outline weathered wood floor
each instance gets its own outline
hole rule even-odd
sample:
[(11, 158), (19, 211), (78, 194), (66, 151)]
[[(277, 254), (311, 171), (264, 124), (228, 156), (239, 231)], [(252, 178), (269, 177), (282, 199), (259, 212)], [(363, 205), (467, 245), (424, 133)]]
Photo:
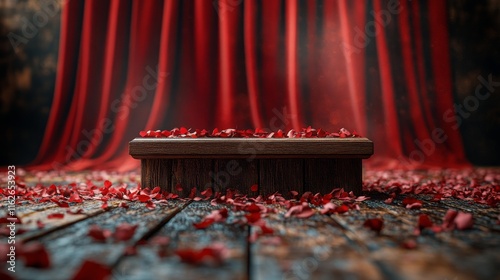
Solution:
[[(18, 242), (41, 243), (48, 249), (52, 265), (44, 270), (25, 266), (18, 260), (15, 274), (7, 273), (17, 279), (71, 279), (84, 261), (89, 259), (94, 260), (112, 269), (113, 279), (351, 279), (500, 279), (500, 226), (497, 220), (500, 214), (500, 209), (452, 199), (435, 202), (430, 201), (430, 196), (419, 196), (424, 202), (422, 209), (407, 209), (400, 206), (402, 197), (397, 197), (392, 205), (384, 204), (385, 197), (367, 193), (372, 199), (360, 202), (360, 210), (353, 210), (343, 214), (321, 215), (317, 214), (305, 219), (285, 216), (286, 210), (283, 206), (269, 205), (277, 211), (263, 217), (268, 227), (273, 229), (273, 233), (254, 238), (254, 234), (261, 228), (236, 222), (245, 215), (243, 211), (232, 211), (231, 207), (223, 204), (211, 205), (209, 201), (169, 201), (162, 207), (147, 209), (142, 202), (127, 202), (129, 208), (119, 207), (120, 200), (109, 201), (109, 209), (101, 209), (101, 201), (89, 201), (71, 206), (72, 210), (83, 209), (85, 214), (65, 215), (63, 219), (46, 219), (48, 214), (66, 212), (51, 202), (36, 204), (18, 205), (17, 214), (23, 221), (23, 227), (30, 230), (16, 236)], [(470, 212), (474, 214), (474, 227), (468, 230), (434, 233), (429, 231), (415, 237), (414, 233), (419, 213), (427, 213), (435, 223), (440, 223), (444, 214), (450, 208)], [(200, 249), (208, 246), (223, 247), (224, 261), (220, 263), (189, 264), (181, 261), (174, 251), (182, 249)], [(123, 222), (138, 226), (132, 238), (125, 242), (97, 242), (87, 235), (92, 225), (111, 230)], [(226, 222), (214, 224), (203, 230), (196, 230), (192, 223), (198, 223), (213, 210), (223, 208), (230, 210)], [(384, 226), (380, 234), (363, 227), (366, 218), (383, 218)], [(401, 245), (409, 240), (416, 240), (417, 247), (409, 250)], [(136, 254), (130, 254), (130, 246), (138, 245)], [(35, 223), (41, 219), (45, 226), (39, 229)], [(162, 244), (160, 237), (167, 237)], [(2, 212), (6, 204), (2, 201)]]

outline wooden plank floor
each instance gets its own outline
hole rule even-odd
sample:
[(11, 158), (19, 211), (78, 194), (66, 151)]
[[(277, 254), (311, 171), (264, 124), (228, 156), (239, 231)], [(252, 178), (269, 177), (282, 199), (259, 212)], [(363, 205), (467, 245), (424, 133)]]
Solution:
[[(19, 279), (72, 279), (85, 261), (97, 262), (112, 271), (112, 279), (362, 279), (500, 279), (500, 209), (451, 198), (434, 203), (430, 195), (417, 195), (424, 203), (421, 209), (408, 209), (400, 205), (404, 196), (397, 196), (392, 204), (383, 203), (387, 196), (370, 192), (371, 199), (357, 203), (360, 209), (341, 214), (322, 215), (318, 213), (307, 218), (287, 217), (287, 208), (278, 204), (261, 204), (266, 210), (260, 222), (254, 224), (243, 222), (248, 212), (237, 210), (231, 205), (207, 201), (167, 200), (150, 210), (141, 202), (126, 202), (127, 208), (121, 206), (122, 200), (109, 200), (107, 209), (101, 208), (102, 201), (86, 200), (69, 208), (61, 208), (51, 202), (35, 204), (24, 203), (16, 207), (17, 214), (24, 223), (18, 226), (26, 231), (16, 236), (18, 242), (45, 247), (50, 257), (50, 266), (46, 268), (27, 267), (18, 259), (15, 274), (8, 272), (2, 258), (2, 277), (6, 274)], [(439, 224), (448, 209), (454, 209), (474, 214), (474, 225), (472, 229), (447, 231), (435, 233), (428, 230), (419, 235), (414, 235), (419, 214), (426, 213), (434, 223)], [(120, 225), (137, 226), (131, 237), (122, 243), (111, 239), (99, 243), (88, 235), (92, 227), (112, 232)], [(228, 216), (204, 229), (196, 229), (194, 225), (204, 221), (209, 214), (227, 209)], [(385, 224), (379, 234), (362, 225), (369, 218), (382, 218)], [(63, 219), (46, 219), (53, 213), (64, 213)], [(408, 242), (418, 244), (414, 249), (403, 248)], [(270, 232), (262, 235), (262, 223)], [(1, 203), (3, 213), (7, 205), (4, 199)], [(333, 203), (341, 205), (343, 201), (334, 199)], [(210, 256), (199, 262), (203, 254)], [(76, 214), (68, 214), (67, 209)]]

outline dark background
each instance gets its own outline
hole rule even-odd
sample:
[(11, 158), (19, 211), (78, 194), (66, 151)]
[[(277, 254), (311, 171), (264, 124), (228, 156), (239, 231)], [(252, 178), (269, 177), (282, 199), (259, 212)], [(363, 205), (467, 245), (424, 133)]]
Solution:
[[(8, 38), (9, 32), (20, 32), (23, 17), (31, 18), (40, 7), (40, 1), (34, 0), (0, 1), (0, 124), (3, 132), (0, 138), (0, 165), (27, 164), (35, 157), (42, 139), (52, 100), (52, 95), (54, 90), (57, 62), (60, 14), (50, 17), (47, 24), (38, 30), (35, 36), (25, 45), (15, 51)], [(476, 86), (481, 83), (477, 79), (480, 75), (486, 78), (492, 73), (493, 81), (500, 82), (500, 1), (496, 0), (448, 0), (449, 13), (450, 49), (452, 65), (455, 103), (462, 104), (465, 97), (474, 94)], [(489, 166), (500, 165), (500, 124), (500, 86), (486, 101), (482, 101), (477, 110), (464, 120), (460, 128), (467, 157), (473, 164)]]

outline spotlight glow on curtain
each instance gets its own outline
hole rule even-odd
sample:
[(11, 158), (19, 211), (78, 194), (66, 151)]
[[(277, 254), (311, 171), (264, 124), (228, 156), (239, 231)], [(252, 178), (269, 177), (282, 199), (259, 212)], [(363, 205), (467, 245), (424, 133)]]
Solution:
[[(63, 8), (56, 89), (44, 139), (32, 168), (42, 169), (65, 168), (77, 170), (89, 168), (130, 169), (138, 166), (138, 162), (128, 156), (127, 143), (143, 129), (164, 129), (181, 126), (197, 128), (229, 127), (244, 128), (298, 128), (309, 125), (329, 130), (354, 129), (375, 141), (376, 155), (367, 163), (374, 167), (454, 167), (466, 165), (459, 132), (453, 129), (454, 120), (442, 116), (452, 105), (452, 88), (448, 44), (446, 1), (416, 1), (375, 0), (371, 1), (323, 0), (296, 1), (264, 0), (186, 0), (182, 1), (172, 0), (71, 0)], [(441, 133), (442, 144), (431, 140), (437, 131)]]

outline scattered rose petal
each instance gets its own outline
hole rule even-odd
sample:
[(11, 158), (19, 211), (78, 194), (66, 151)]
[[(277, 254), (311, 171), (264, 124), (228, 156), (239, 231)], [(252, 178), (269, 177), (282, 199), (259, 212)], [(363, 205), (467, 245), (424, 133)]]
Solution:
[(64, 208), (69, 208), (69, 204), (67, 202), (61, 201), (63, 202), (58, 201), (54, 201), (59, 207)]
[(85, 260), (71, 280), (86, 280), (90, 279), (97, 280), (103, 280), (110, 279), (112, 274), (112, 269), (105, 265), (97, 262), (93, 260)]
[(114, 239), (117, 241), (127, 241), (131, 239), (133, 237), (138, 226), (137, 225), (133, 225), (126, 223), (122, 223), (116, 227), (115, 231), (113, 235)]
[(262, 212), (261, 211), (261, 209), (257, 204), (253, 203), (249, 205), (246, 205), (243, 210), (247, 212), (254, 213)]
[(419, 200), (415, 198), (411, 197), (406, 197), (402, 202), (403, 206), (404, 206), (409, 209), (418, 209), (422, 207), (422, 201)]
[(250, 224), (254, 224), (255, 223), (261, 219), (261, 214), (258, 212), (253, 212), (255, 213), (246, 214), (245, 217), (246, 218), (248, 223)]
[(154, 236), (149, 243), (152, 245), (163, 246), (167, 246), (170, 242), (170, 237), (166, 236)]
[(110, 230), (105, 230), (96, 225), (91, 225), (88, 232), (88, 235), (96, 241), (98, 241), (102, 242), (107, 240), (112, 234)]
[(384, 203), (388, 204), (392, 204), (396, 196), (396, 194), (395, 193), (391, 193), (389, 199), (388, 197), (385, 201), (384, 199)]
[(109, 180), (105, 180), (104, 183), (104, 187), (108, 188), (112, 186), (112, 184)]
[(425, 228), (430, 228), (434, 225), (433, 224), (429, 217), (425, 214), (421, 214), (419, 217), (418, 222), (418, 226), (420, 230), (424, 229)]
[(417, 246), (417, 242), (415, 240), (411, 239), (406, 241), (405, 241), (402, 243), (401, 244), (402, 247), (406, 249), (415, 249)]
[(380, 234), (381, 231), (383, 227), (383, 220), (379, 218), (375, 218), (371, 219), (367, 219), (364, 223), (363, 225), (368, 228)]
[(146, 202), (150, 201), (151, 197), (150, 199), (150, 196), (146, 195), (139, 195), (138, 198), (139, 201), (142, 202)]
[(197, 229), (205, 229), (214, 223), (214, 219), (203, 219), (202, 221), (198, 223), (194, 223), (193, 226)]
[(38, 229), (43, 229), (45, 226), (45, 224), (39, 220), (37, 220), (36, 223)]
[(473, 218), (472, 214), (469, 213), (459, 212), (455, 218), (454, 222), (456, 226), (456, 228), (460, 230), (469, 229), (473, 227)]
[(221, 265), (227, 257), (227, 250), (224, 245), (220, 244), (213, 244), (215, 245), (205, 247), (200, 249), (184, 248), (186, 249), (178, 249), (174, 252), (181, 260), (183, 262), (191, 264), (198, 264), (210, 262), (216, 265)]
[(445, 215), (443, 219), (443, 223), (442, 226), (444, 229), (448, 229), (450, 230), (454, 229), (454, 221), (458, 213), (456, 210), (450, 209), (449, 209)]
[(126, 208), (126, 209), (130, 207), (129, 206), (127, 203), (123, 202), (122, 201), (119, 205), (119, 207)]
[(137, 255), (137, 247), (135, 246), (127, 246), (124, 251), (124, 255), (127, 256), (132, 256)]
[(83, 201), (77, 192), (73, 192), (71, 196), (70, 197), (69, 202), (73, 202), (80, 203)]
[(207, 198), (210, 198), (213, 194), (212, 188), (209, 188), (205, 189), (205, 190), (201, 192), (201, 196), (202, 195)]
[(315, 214), (316, 212), (307, 205), (307, 203), (303, 203), (303, 204), (298, 205), (290, 207), (290, 208), (285, 215), (285, 217), (289, 217), (293, 216), (299, 218), (308, 218)]
[(24, 265), (28, 267), (47, 268), (51, 266), (50, 258), (49, 254), (46, 249), (42, 244), (37, 242), (32, 243), (24, 244), (20, 247), (19, 257), (24, 260)]
[(64, 214), (62, 213), (52, 213), (46, 216), (48, 217), (46, 218), (51, 219), (62, 219), (64, 218)]
[(156, 206), (152, 201), (148, 201), (146, 204), (146, 208), (150, 210), (152, 210), (156, 208)]

